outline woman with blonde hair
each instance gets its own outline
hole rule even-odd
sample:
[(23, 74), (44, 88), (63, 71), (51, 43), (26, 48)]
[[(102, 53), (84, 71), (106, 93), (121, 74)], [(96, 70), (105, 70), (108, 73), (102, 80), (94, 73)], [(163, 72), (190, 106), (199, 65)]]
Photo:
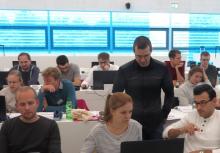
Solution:
[(80, 153), (92, 153), (96, 150), (96, 153), (120, 153), (120, 146), (121, 142), (128, 141), (135, 141), (142, 140), (142, 128), (141, 124), (131, 118), (133, 107), (133, 103), (132, 99), (128, 94), (121, 92), (117, 92), (107, 96), (105, 107), (103, 120), (105, 121), (102, 123), (97, 124), (91, 131), (85, 140), (85, 142), (82, 148)]
[(197, 67), (193, 67), (189, 72), (188, 76), (188, 80), (183, 83), (180, 87), (175, 90), (175, 96), (178, 97), (179, 103), (180, 106), (191, 105), (193, 105), (194, 101), (193, 91), (194, 87), (200, 84), (207, 84), (211, 85), (211, 82), (209, 81), (207, 76), (204, 70), (204, 69), (201, 68), (196, 66)]
[(16, 102), (15, 96), (16, 92), (23, 84), (21, 73), (17, 70), (12, 70), (8, 73), (7, 80), (8, 86), (4, 88), (0, 91), (0, 95), (5, 96), (6, 104), (6, 108), (7, 112), (16, 112), (15, 104)]

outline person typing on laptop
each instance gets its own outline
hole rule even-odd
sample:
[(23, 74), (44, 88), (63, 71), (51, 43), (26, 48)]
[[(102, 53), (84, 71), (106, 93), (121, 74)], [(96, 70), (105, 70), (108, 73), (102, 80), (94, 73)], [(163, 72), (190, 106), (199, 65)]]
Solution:
[(92, 153), (95, 151), (98, 153), (120, 153), (120, 148), (121, 142), (128, 141), (135, 141), (142, 140), (142, 128), (141, 124), (131, 118), (131, 116), (133, 108), (133, 102), (131, 97), (125, 93), (121, 92), (118, 92), (111, 95), (108, 95), (106, 102), (104, 114), (104, 122), (102, 123), (97, 124), (91, 131), (85, 140), (85, 142), (82, 148), (80, 153)]
[(193, 91), (194, 95), (194, 101), (196, 109), (196, 111), (194, 111), (188, 114), (182, 119), (176, 123), (172, 124), (165, 129), (163, 133), (163, 137), (171, 139), (179, 136), (183, 136), (185, 139), (184, 149), (184, 153), (211, 153), (220, 152), (220, 150), (216, 151), (216, 149), (220, 148), (220, 128), (218, 125), (220, 121), (220, 111), (215, 109), (216, 98), (216, 94), (215, 90), (211, 87), (212, 86), (207, 84), (203, 84), (195, 87)]

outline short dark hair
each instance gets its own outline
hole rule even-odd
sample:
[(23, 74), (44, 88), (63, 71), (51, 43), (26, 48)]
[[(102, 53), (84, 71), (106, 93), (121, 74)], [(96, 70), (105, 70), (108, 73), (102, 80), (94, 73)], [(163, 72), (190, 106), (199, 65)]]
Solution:
[(21, 52), (18, 56), (18, 61), (20, 57), (21, 56), (27, 56), (28, 60), (31, 60), (30, 54), (29, 54), (25, 52)]
[(206, 51), (204, 51), (200, 53), (200, 57), (205, 56), (210, 56), (210, 53)]
[(137, 37), (134, 41), (133, 46), (133, 50), (135, 53), (135, 47), (137, 47), (139, 49), (144, 49), (148, 47), (150, 48), (150, 51), (152, 51), (152, 46), (151, 42), (149, 38), (145, 36), (141, 36)]
[(193, 93), (195, 95), (199, 95), (203, 93), (204, 92), (206, 92), (209, 96), (209, 100), (214, 100), (212, 99), (216, 97), (216, 93), (212, 86), (211, 86), (208, 84), (201, 84), (203, 85), (198, 85), (194, 88)]
[(176, 54), (181, 54), (181, 52), (177, 49), (171, 49), (169, 52), (168, 56), (170, 57), (168, 58), (175, 58), (176, 56)]
[(69, 63), (69, 61), (67, 57), (68, 56), (62, 55), (61, 55), (57, 57), (56, 60), (57, 65), (66, 65), (64, 64)]
[(109, 60), (110, 59), (110, 55), (109, 54), (105, 52), (102, 52), (98, 54), (98, 59)]

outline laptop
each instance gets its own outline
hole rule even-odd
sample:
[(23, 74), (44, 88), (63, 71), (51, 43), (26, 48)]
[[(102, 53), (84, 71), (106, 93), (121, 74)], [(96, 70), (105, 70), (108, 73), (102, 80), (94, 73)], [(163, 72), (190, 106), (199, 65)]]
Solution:
[(183, 153), (184, 147), (184, 138), (178, 138), (174, 139), (162, 139), (152, 140), (136, 141), (122, 142), (121, 145), (121, 153)]
[(0, 96), (0, 122), (5, 121), (7, 119), (6, 114), (6, 105), (5, 96)]

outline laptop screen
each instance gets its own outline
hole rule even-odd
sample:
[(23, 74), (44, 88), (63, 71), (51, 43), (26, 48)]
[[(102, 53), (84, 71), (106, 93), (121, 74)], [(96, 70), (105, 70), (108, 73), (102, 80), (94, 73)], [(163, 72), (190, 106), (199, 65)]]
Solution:
[(7, 120), (6, 119), (6, 105), (5, 96), (0, 96), (0, 122), (3, 121)]
[(184, 139), (182, 138), (178, 138), (176, 139), (164, 139), (152, 140), (136, 141), (122, 142), (121, 145), (121, 153), (183, 153), (184, 143)]

